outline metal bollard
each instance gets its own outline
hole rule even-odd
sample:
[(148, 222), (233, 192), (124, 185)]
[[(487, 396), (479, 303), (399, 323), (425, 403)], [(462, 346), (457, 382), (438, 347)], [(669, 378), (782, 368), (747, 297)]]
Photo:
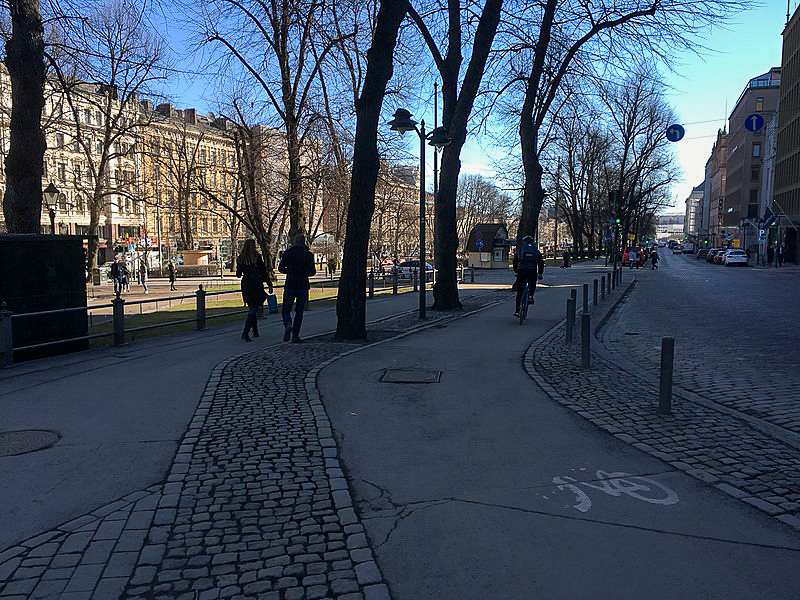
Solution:
[(0, 356), (0, 367), (6, 367), (12, 365), (14, 361), (13, 346), (12, 312), (7, 309), (7, 304), (4, 300), (0, 306), (0, 349), (2, 353)]
[(601, 293), (600, 297), (601, 301), (605, 301), (606, 289), (606, 278), (604, 274), (601, 278), (600, 283), (600, 289)]
[(393, 275), (393, 284), (392, 293), (393, 295), (397, 295), (398, 291), (398, 273), (395, 269), (395, 271)]
[(206, 322), (205, 299), (206, 292), (203, 288), (203, 284), (200, 284), (197, 291), (195, 292), (196, 296), (196, 318), (197, 322), (196, 327), (197, 331), (201, 331), (206, 329)]
[(112, 318), (113, 332), (114, 346), (119, 346), (124, 345), (125, 341), (124, 305), (126, 301), (120, 297), (118, 292), (116, 296), (112, 301)]
[(593, 284), (593, 306), (597, 306), (598, 302), (598, 289), (599, 283), (597, 279), (594, 279)]
[(567, 300), (566, 307), (566, 342), (569, 346), (572, 343), (574, 326), (575, 314), (575, 300), (571, 298)]
[(607, 277), (607, 290), (609, 296), (611, 293), (611, 273), (608, 273), (606, 279)]
[(370, 299), (374, 298), (374, 272), (371, 271), (369, 275), (369, 297)]
[(570, 295), (573, 302), (573, 308), (575, 309), (577, 306), (577, 290), (573, 289), (570, 290)]
[(583, 368), (588, 368), (590, 365), (590, 316), (587, 312), (581, 315), (581, 364)]
[(623, 271), (622, 267), (619, 267), (618, 281), (618, 285), (621, 285), (623, 277)]
[(416, 292), (418, 291), (418, 274), (417, 270), (414, 270), (413, 275), (413, 291)]
[(611, 288), (612, 290), (616, 288), (616, 275), (617, 273), (615, 269), (610, 275), (611, 275)]
[(658, 415), (671, 415), (672, 390), (674, 351), (674, 338), (666, 337), (662, 339), (660, 374), (659, 402)]
[(582, 313), (588, 313), (588, 305), (589, 291), (589, 287), (587, 283), (583, 283), (583, 292)]
[(472, 267), (471, 270), (471, 283), (474, 283), (475, 281), (475, 267)]

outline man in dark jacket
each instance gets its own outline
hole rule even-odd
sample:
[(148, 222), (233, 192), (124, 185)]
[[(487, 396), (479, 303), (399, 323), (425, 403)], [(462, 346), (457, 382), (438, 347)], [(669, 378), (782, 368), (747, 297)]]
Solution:
[(544, 261), (531, 236), (524, 236), (515, 254), (512, 264), (513, 271), (518, 276), (515, 283), (516, 293), (516, 307), (514, 316), (519, 316), (519, 311), (525, 284), (527, 281), (529, 288), (529, 295), (532, 297), (535, 292), (537, 281), (542, 275), (544, 270)]
[[(284, 341), (291, 341), (297, 343), (301, 341), (299, 334), (303, 317), (303, 312), (309, 296), (309, 277), (316, 274), (313, 255), (305, 244), (305, 237), (302, 233), (294, 237), (294, 244), (283, 253), (278, 268), (279, 272), (286, 274), (282, 310), (283, 321), (285, 326)], [(295, 317), (292, 321), (291, 313), (292, 307), (296, 300)]]

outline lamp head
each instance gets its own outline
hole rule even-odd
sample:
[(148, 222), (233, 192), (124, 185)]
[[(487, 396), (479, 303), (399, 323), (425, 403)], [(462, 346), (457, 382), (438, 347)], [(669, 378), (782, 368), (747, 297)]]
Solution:
[(447, 128), (443, 126), (439, 126), (430, 132), (427, 137), (429, 141), (429, 145), (435, 148), (440, 149), (450, 144), (452, 140), (448, 134)]
[(49, 206), (55, 206), (57, 200), (60, 192), (51, 181), (48, 186), (42, 192), (45, 203)]
[(402, 137), (406, 132), (414, 130), (416, 126), (416, 122), (412, 117), (411, 113), (407, 109), (398, 108), (393, 115), (394, 118), (388, 122), (391, 130), (399, 132)]

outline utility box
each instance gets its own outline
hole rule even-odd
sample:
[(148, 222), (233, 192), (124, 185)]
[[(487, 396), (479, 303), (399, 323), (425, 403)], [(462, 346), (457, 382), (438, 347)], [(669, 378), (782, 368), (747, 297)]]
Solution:
[[(85, 254), (82, 236), (19, 234), (2, 234), (0, 238), (0, 302), (6, 302), (8, 310), (15, 314), (38, 312), (67, 308), (82, 308), (82, 310), (39, 316), (13, 318), (13, 343), (15, 348), (57, 340), (85, 336), (88, 332), (86, 301)], [(20, 361), (88, 349), (88, 340), (80, 340), (14, 352), (14, 361)]]

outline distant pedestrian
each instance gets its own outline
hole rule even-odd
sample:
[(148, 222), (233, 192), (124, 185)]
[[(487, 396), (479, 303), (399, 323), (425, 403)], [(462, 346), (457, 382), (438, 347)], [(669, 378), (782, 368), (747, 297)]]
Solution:
[(767, 251), (767, 266), (771, 266), (773, 262), (775, 253), (775, 250), (773, 246), (768, 246)]
[(636, 249), (630, 249), (628, 253), (628, 256), (629, 268), (632, 269), (634, 265), (637, 261), (637, 254), (635, 250)]
[(331, 256), (328, 261), (328, 266), (331, 278), (335, 276), (337, 268), (337, 260), (335, 256)]
[(778, 266), (782, 266), (784, 262), (786, 251), (786, 249), (784, 245), (778, 245), (777, 250), (777, 262)]
[(144, 261), (140, 261), (138, 272), (140, 283), (144, 289), (144, 294), (148, 294), (149, 290), (147, 284), (147, 268)]
[(650, 256), (651, 266), (652, 264), (651, 270), (654, 270), (658, 268), (657, 264), (659, 260), (659, 256), (656, 250), (655, 249), (651, 252)]
[(176, 271), (175, 266), (172, 260), (170, 260), (167, 267), (168, 271), (168, 275), (170, 284), (170, 291), (176, 291), (175, 280), (176, 282)]
[(243, 300), (248, 307), (248, 314), (246, 318), (242, 339), (248, 342), (252, 341), (248, 333), (252, 330), (253, 337), (259, 337), (257, 322), (258, 309), (262, 306), (267, 297), (263, 284), (267, 283), (271, 295), (273, 291), (273, 287), (263, 259), (256, 249), (255, 239), (250, 238), (245, 241), (241, 252), (237, 258), (237, 277), (241, 277), (241, 291)]
[[(309, 297), (309, 277), (315, 275), (316, 271), (312, 254), (305, 243), (305, 237), (302, 233), (294, 237), (294, 244), (284, 252), (278, 267), (278, 271), (287, 275), (284, 286), (284, 292), (282, 308), (282, 314), (285, 330), (283, 340), (297, 343), (301, 341), (299, 334), (302, 323), (304, 309)], [(296, 301), (294, 321), (292, 320), (291, 311)]]
[(126, 292), (130, 292), (130, 274), (127, 263), (124, 259), (120, 261), (119, 270), (120, 268), (121, 285)]
[(120, 262), (119, 257), (115, 257), (114, 261), (111, 266), (109, 274), (112, 280), (114, 288), (114, 294), (117, 295), (121, 294), (123, 290), (123, 282), (121, 272)]
[(570, 266), (571, 252), (570, 254), (569, 250), (565, 250), (563, 254), (563, 261), (561, 267), (562, 268), (569, 268)]

